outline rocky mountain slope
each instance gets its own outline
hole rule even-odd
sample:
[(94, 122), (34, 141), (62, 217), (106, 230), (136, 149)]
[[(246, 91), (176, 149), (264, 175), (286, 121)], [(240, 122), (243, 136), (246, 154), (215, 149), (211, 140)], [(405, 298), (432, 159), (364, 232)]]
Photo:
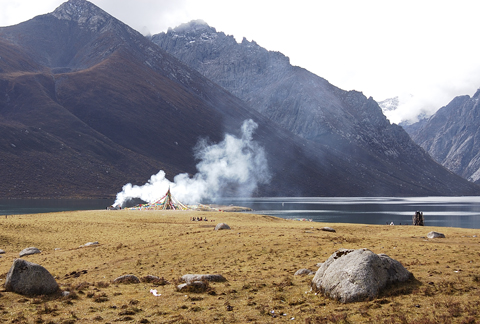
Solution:
[(450, 177), (435, 164), (427, 154), (412, 141), (401, 127), (390, 124), (375, 101), (356, 91), (344, 91), (332, 85), (326, 80), (313, 74), (302, 68), (290, 65), (288, 58), (281, 53), (268, 51), (254, 42), (250, 42), (245, 39), (239, 44), (232, 36), (225, 35), (202, 21), (193, 21), (153, 36), (151, 40), (167, 51), (248, 103), (252, 107), (286, 129), (310, 141), (328, 146), (331, 152), (341, 152), (343, 158), (354, 172), (375, 186), (384, 181), (371, 180), (388, 174), (398, 182), (397, 193), (403, 192), (402, 186), (412, 182), (420, 188), (440, 175)]
[[(357, 92), (343, 92), (319, 78), (310, 86), (323, 93), (330, 88), (331, 110), (339, 119), (324, 118), (318, 127), (302, 127), (300, 123), (291, 123), (304, 131), (300, 137), (281, 127), (195, 70), (182, 63), (140, 34), (86, 0), (70, 0), (51, 13), (39, 16), (18, 25), (0, 28), (0, 178), (0, 196), (8, 197), (113, 197), (125, 183), (142, 184), (160, 169), (165, 170), (169, 179), (181, 172), (196, 173), (194, 148), (200, 138), (208, 138), (213, 142), (220, 142), (226, 133), (239, 134), (242, 123), (249, 118), (259, 125), (253, 139), (265, 148), (271, 180), (256, 191), (256, 195), (273, 196), (450, 195), (478, 194), (478, 187), (446, 171), (423, 153), (411, 160), (400, 158), (403, 153), (411, 150), (410, 158), (419, 152), (400, 127), (394, 127), (392, 132), (383, 115), (370, 113), (379, 109), (374, 101)], [(295, 67), (295, 77), (311, 77), (310, 72)], [(365, 132), (383, 134), (379, 137), (363, 136)], [(339, 102), (350, 114), (337, 111)]]
[(438, 110), (434, 115), (427, 119), (413, 125), (405, 126), (405, 128), (415, 142), (425, 149), (434, 159), (455, 173), (473, 182), (480, 183), (480, 107), (479, 103), (480, 95), (480, 90), (478, 90), (473, 97), (467, 95), (454, 98), (448, 105)]

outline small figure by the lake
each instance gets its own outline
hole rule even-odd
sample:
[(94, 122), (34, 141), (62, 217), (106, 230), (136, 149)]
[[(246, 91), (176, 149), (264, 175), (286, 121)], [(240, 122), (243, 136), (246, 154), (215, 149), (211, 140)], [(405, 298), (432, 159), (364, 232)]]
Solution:
[(413, 217), (413, 225), (416, 226), (424, 226), (424, 221), (423, 212), (417, 211)]

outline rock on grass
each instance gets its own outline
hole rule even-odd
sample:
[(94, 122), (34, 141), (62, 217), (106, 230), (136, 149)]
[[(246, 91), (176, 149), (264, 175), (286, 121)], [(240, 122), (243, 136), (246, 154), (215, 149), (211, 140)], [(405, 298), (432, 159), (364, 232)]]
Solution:
[(58, 291), (59, 287), (57, 283), (53, 277), (43, 266), (20, 259), (16, 259), (14, 262), (7, 275), (5, 285), (5, 290), (27, 296), (48, 295), (52, 294)]

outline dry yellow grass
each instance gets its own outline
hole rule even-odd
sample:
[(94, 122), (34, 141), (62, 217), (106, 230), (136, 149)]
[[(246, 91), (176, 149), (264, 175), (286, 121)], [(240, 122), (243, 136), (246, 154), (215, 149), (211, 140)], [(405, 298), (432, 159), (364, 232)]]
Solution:
[[(117, 322), (152, 323), (262, 323), (280, 322), (301, 323), (474, 323), (480, 321), (480, 245), (479, 230), (472, 229), (346, 224), (331, 224), (285, 220), (273, 217), (239, 213), (166, 211), (124, 211), (89, 211), (13, 216), (0, 219), (0, 249), (7, 251), (0, 260), (0, 283), (4, 283), (6, 274), (20, 251), (32, 245), (42, 250), (41, 254), (26, 256), (25, 260), (42, 265), (54, 275), (62, 289), (73, 292), (69, 297), (54, 296), (29, 298), (0, 290), (0, 323), (110, 323)], [(376, 253), (385, 253), (404, 264), (415, 276), (415, 280), (389, 289), (376, 300), (345, 305), (309, 291), (312, 276), (304, 277), (292, 275), (300, 268), (316, 269), (315, 264), (325, 261), (338, 248), (367, 248)], [(210, 293), (180, 293), (175, 290), (179, 277), (189, 273), (219, 273), (227, 278), (227, 283), (210, 283)], [(149, 283), (131, 284), (113, 284), (112, 280), (124, 274), (133, 274), (139, 277), (154, 275), (165, 279), (170, 283), (158, 286)], [(425, 236), (433, 229), (445, 234), (447, 238), (430, 240)], [(213, 227), (220, 222), (226, 222), (233, 230), (216, 232)], [(191, 216), (206, 217), (216, 222), (191, 222)], [(99, 246), (79, 247), (91, 241), (99, 241)], [(325, 226), (336, 228), (336, 233), (320, 231)], [(156, 298), (148, 291), (156, 289), (162, 295)]]

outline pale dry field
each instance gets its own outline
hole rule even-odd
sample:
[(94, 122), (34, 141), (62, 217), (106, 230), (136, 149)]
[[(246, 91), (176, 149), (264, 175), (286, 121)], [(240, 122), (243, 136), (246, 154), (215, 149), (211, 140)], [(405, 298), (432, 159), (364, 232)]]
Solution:
[[(7, 251), (0, 260), (0, 322), (11, 323), (235, 323), (361, 323), (480, 323), (480, 245), (479, 230), (471, 229), (349, 224), (332, 224), (296, 221), (242, 213), (175, 211), (108, 211), (104, 210), (9, 216), (0, 218), (0, 249)], [(376, 253), (384, 253), (399, 261), (415, 275), (415, 280), (388, 289), (375, 300), (357, 303), (343, 304), (310, 291), (311, 276), (294, 276), (295, 271), (302, 268), (317, 269), (315, 265), (324, 261), (338, 248), (367, 248)], [(22, 257), (28, 261), (42, 265), (54, 275), (61, 288), (72, 292), (68, 297), (54, 296), (26, 297), (3, 290), (6, 274), (20, 251), (31, 246), (39, 248), (43, 253)], [(209, 293), (181, 293), (176, 291), (179, 277), (188, 274), (222, 274), (228, 281), (224, 283), (211, 283)], [(124, 274), (133, 274), (139, 278), (149, 275), (163, 277), (167, 283), (113, 284), (112, 280)], [(446, 239), (426, 239), (427, 233), (433, 230), (445, 233)], [(214, 231), (214, 226), (221, 221), (226, 223), (233, 229), (224, 231)], [(191, 216), (206, 217), (214, 222), (191, 222)], [(99, 241), (99, 246), (79, 247), (91, 241)], [(337, 233), (320, 231), (323, 226), (333, 227)], [(149, 289), (156, 289), (162, 296), (154, 297)]]

